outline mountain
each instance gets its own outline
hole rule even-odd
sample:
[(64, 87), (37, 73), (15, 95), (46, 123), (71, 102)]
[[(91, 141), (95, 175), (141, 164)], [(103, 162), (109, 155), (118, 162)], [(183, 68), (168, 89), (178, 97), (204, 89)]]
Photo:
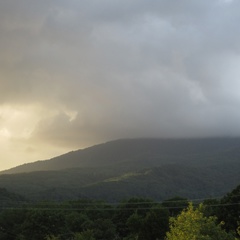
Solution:
[(34, 200), (47, 199), (57, 200), (76, 199), (82, 197), (102, 199), (109, 201), (118, 201), (125, 197), (138, 196), (150, 197), (159, 200), (166, 199), (177, 195), (190, 198), (200, 198), (221, 196), (236, 186), (240, 183), (240, 138), (207, 138), (205, 139), (125, 139), (113, 141), (91, 147), (81, 150), (71, 152), (48, 160), (36, 162), (19, 166), (0, 173), (0, 186), (23, 195)]
[(206, 139), (125, 139), (113, 141), (91, 147), (81, 150), (73, 151), (63, 155), (48, 160), (35, 162), (26, 164), (4, 171), (0, 172), (0, 174), (18, 173), (27, 172), (40, 171), (61, 170), (69, 168), (78, 168), (101, 167), (105, 166), (129, 164), (137, 167), (135, 164), (147, 167), (152, 166), (160, 166), (165, 163), (184, 163), (196, 165), (197, 164), (202, 164), (209, 161), (213, 162), (217, 162), (224, 158), (229, 154), (233, 157), (238, 157), (240, 153), (240, 138), (208, 138)]

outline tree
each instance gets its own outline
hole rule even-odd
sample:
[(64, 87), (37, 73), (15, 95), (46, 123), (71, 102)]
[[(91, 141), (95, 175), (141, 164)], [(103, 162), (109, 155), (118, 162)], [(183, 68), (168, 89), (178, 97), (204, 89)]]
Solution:
[[(238, 236), (240, 237), (240, 222), (238, 222), (238, 226), (239, 225), (236, 230)], [(240, 238), (236, 238), (236, 239), (240, 239)]]
[(240, 185), (233, 190), (224, 197), (221, 200), (220, 204), (222, 205), (221, 207), (221, 211), (219, 211), (218, 215), (217, 215), (219, 219), (220, 220), (225, 222), (224, 228), (228, 231), (235, 231), (235, 233), (238, 226), (238, 224), (240, 213), (240, 203), (239, 205), (240, 199)]
[(61, 239), (57, 236), (51, 235), (47, 235), (45, 239), (48, 240), (59, 240)]
[(127, 221), (127, 225), (131, 233), (131, 237), (134, 237), (139, 240), (163, 239), (168, 229), (168, 225), (169, 213), (167, 209), (160, 207), (154, 207), (149, 210), (145, 216), (141, 216), (135, 212), (134, 214), (129, 217)]
[(93, 231), (91, 230), (87, 230), (85, 231), (84, 231), (80, 233), (76, 233), (74, 236), (74, 240), (95, 240), (94, 236), (93, 235)]
[(219, 214), (220, 214), (222, 210), (222, 206), (220, 205), (220, 201), (216, 199), (207, 199), (203, 201), (204, 209), (203, 209), (204, 211), (204, 215), (208, 217), (211, 216), (217, 216), (219, 221), (221, 222), (221, 220), (219, 218)]
[(175, 198), (171, 198), (166, 200), (162, 202), (162, 206), (168, 209), (169, 211), (169, 215), (172, 217), (174, 217), (178, 215), (183, 209), (187, 208), (188, 204), (188, 200), (186, 198), (178, 197), (173, 197)]
[(29, 210), (25, 218), (24, 222), (21, 226), (21, 232), (27, 240), (41, 240), (52, 235), (53, 236), (64, 234), (66, 229), (65, 228), (65, 217), (63, 213), (57, 209), (55, 211), (54, 206), (49, 207), (49, 209), (44, 209), (38, 208), (31, 210)]
[(105, 219), (101, 218), (103, 219), (97, 219), (97, 220), (93, 222), (93, 229), (92, 227), (93, 235), (94, 237), (99, 240), (111, 240), (115, 238), (116, 232), (115, 226), (110, 219)]
[(141, 239), (147, 240), (158, 239), (162, 239), (165, 237), (166, 233), (169, 229), (169, 212), (166, 208), (160, 207), (154, 207), (149, 211), (143, 221), (143, 230), (142, 234), (143, 238)]
[(4, 210), (0, 212), (0, 239), (3, 240), (10, 240), (23, 239), (23, 235), (21, 234), (22, 228), (22, 226), (26, 217), (27, 213), (25, 210), (21, 209), (16, 210), (16, 209)]
[(81, 232), (87, 229), (90, 221), (86, 214), (81, 213), (77, 212), (71, 212), (65, 216), (65, 220), (67, 227), (70, 232)]
[(128, 228), (130, 233), (126, 238), (128, 240), (135, 239), (139, 239), (139, 235), (141, 235), (142, 228), (143, 224), (143, 217), (138, 214), (135, 212), (128, 218), (126, 224)]
[[(128, 225), (127, 224), (129, 217), (130, 217), (134, 214), (136, 214), (136, 219), (139, 218), (144, 218), (149, 210), (149, 209), (155, 205), (157, 205), (151, 199), (141, 198), (133, 197), (135, 198), (131, 198), (126, 201), (122, 202), (116, 209), (115, 215), (113, 219), (113, 223), (116, 225), (116, 229), (118, 233), (120, 238), (128, 237), (131, 232)], [(130, 223), (130, 225), (132, 224), (134, 223)]]
[(182, 211), (179, 216), (170, 218), (170, 230), (167, 234), (167, 240), (234, 240), (234, 237), (221, 228), (221, 224), (216, 224), (216, 217), (205, 217), (203, 214), (203, 205), (199, 205), (199, 208), (194, 209), (192, 204), (190, 203), (187, 209)]

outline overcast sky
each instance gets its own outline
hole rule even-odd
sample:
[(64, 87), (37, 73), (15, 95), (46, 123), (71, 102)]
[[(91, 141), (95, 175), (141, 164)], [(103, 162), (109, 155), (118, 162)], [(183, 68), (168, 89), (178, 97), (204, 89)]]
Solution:
[(69, 151), (120, 138), (151, 137), (198, 137), (221, 136), (240, 136), (240, 1), (234, 0), (82, 0), (0, 0), (0, 166), (0, 170), (12, 167), (20, 164), (49, 158)]

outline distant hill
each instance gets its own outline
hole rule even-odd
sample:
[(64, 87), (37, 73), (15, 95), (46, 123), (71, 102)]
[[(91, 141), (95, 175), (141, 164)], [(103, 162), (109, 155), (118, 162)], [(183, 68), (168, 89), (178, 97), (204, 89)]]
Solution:
[(240, 138), (208, 138), (206, 139), (125, 139), (113, 141), (91, 147), (81, 150), (73, 151), (57, 157), (47, 160), (24, 164), (8, 170), (0, 172), (0, 174), (7, 174), (40, 171), (61, 170), (69, 168), (83, 168), (108, 166), (112, 165), (133, 164), (137, 167), (135, 164), (147, 167), (152, 166), (160, 166), (166, 163), (171, 163), (202, 164), (212, 162), (218, 162), (229, 155), (236, 158), (236, 157), (240, 156)]
[(125, 197), (138, 196), (149, 197), (160, 200), (166, 199), (177, 195), (190, 198), (196, 198), (220, 196), (226, 193), (235, 187), (240, 184), (240, 138), (208, 138), (206, 139), (125, 139), (113, 141), (91, 147), (81, 150), (71, 152), (49, 160), (36, 162), (19, 166), (0, 173), (0, 186), (36, 200), (43, 199), (52, 199), (57, 200), (76, 199), (81, 197), (105, 199), (109, 201), (117, 201)]

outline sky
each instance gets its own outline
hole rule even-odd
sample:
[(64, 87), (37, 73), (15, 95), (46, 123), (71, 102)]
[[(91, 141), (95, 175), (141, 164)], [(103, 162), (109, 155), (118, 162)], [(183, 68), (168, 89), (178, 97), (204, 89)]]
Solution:
[(111, 0), (0, 0), (0, 170), (7, 169), (21, 164), (50, 158), (72, 150), (80, 149), (100, 143), (116, 139), (146, 137), (163, 138), (240, 136), (240, 21), (240, 0)]

